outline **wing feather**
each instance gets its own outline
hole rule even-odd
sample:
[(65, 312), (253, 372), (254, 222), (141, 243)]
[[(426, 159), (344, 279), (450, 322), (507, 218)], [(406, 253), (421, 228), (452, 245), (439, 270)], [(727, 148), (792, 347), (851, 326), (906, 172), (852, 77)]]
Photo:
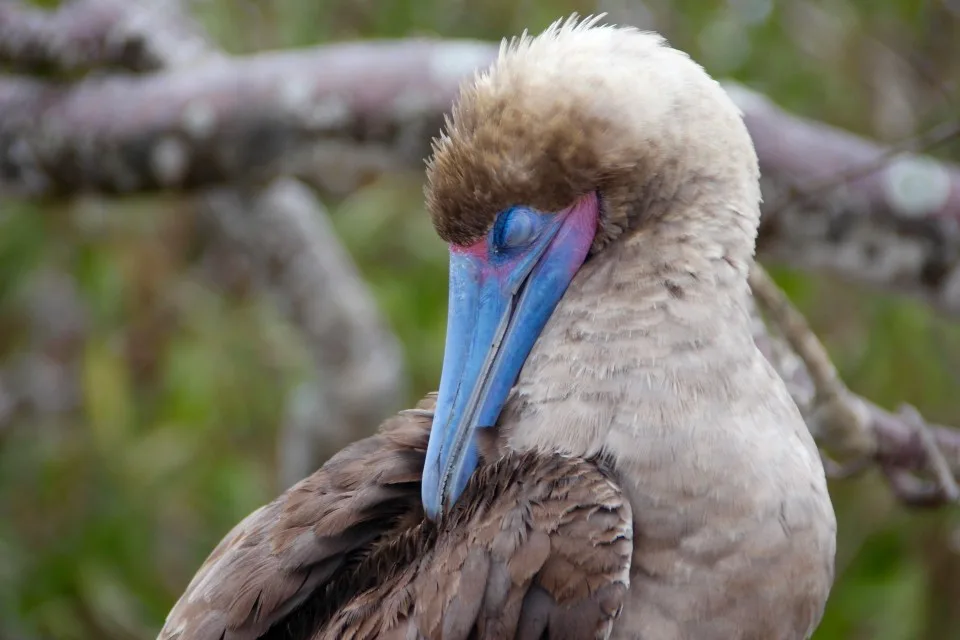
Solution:
[(163, 640), (253, 640), (261, 637), (275, 624), (291, 614), (378, 539), (408, 528), (422, 520), (419, 485), (435, 397), (429, 396), (418, 405), (418, 410), (403, 412), (385, 422), (377, 434), (346, 447), (330, 459), (322, 468), (243, 520), (221, 542), (209, 556), (170, 613), (158, 639)]
[(171, 612), (159, 640), (366, 640), (376, 638), (404, 640), (530, 639), (607, 638), (626, 598), (632, 550), (632, 516), (629, 504), (602, 461), (560, 455), (497, 453), (497, 461), (482, 466), (468, 485), (457, 507), (438, 526), (423, 519), (419, 488), (435, 397), (429, 395), (416, 409), (388, 419), (377, 434), (343, 449), (314, 474), (244, 519), (216, 547)]
[(407, 537), (377, 549), (357, 571), (362, 574), (371, 573), (380, 553), (379, 574), (369, 589), (356, 588), (349, 600), (314, 637), (318, 640), (384, 638), (389, 637), (436, 640), (499, 639), (537, 639), (543, 636), (560, 639), (607, 638), (627, 596), (632, 549), (632, 516), (629, 504), (603, 465), (596, 461), (557, 455), (511, 454), (479, 471), (463, 494), (459, 507), (436, 529), (429, 522), (409, 531)]

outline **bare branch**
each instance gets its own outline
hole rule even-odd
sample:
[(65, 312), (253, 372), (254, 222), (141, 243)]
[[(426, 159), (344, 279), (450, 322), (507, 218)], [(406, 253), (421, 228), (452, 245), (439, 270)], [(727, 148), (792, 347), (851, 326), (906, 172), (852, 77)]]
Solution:
[(11, 354), (0, 371), (0, 430), (22, 410), (30, 410), (36, 415), (47, 417), (65, 414), (75, 409), (83, 401), (80, 377), (82, 348), (87, 335), (89, 318), (73, 276), (56, 270), (40, 269), (30, 274), (22, 298), (27, 316), (26, 325), (29, 329), (21, 351)]
[[(91, 78), (73, 85), (0, 77), (0, 185), (8, 191), (36, 195), (202, 188), (225, 183), (255, 185), (246, 191), (221, 191), (206, 197), (212, 221), (263, 266), (261, 275), (307, 338), (323, 383), (340, 381), (314, 397), (337, 422), (374, 424), (394, 401), (400, 366), (397, 346), (379, 319), (346, 255), (336, 245), (315, 199), (290, 179), (269, 185), (274, 177), (292, 172), (307, 174), (321, 162), (340, 162), (346, 150), (359, 150), (399, 166), (418, 167), (463, 78), (495, 57), (496, 46), (470, 41), (406, 41), (348, 44), (230, 58), (211, 50), (180, 24), (174, 9), (149, 29), (136, 32), (136, 15), (156, 17), (164, 4), (87, 0), (88, 6), (122, 7), (114, 26), (124, 24), (143, 39), (147, 67), (168, 69), (150, 76)], [(789, 115), (759, 95), (733, 83), (726, 86), (743, 111), (762, 162), (765, 205), (759, 246), (763, 256), (801, 267), (828, 269), (847, 278), (917, 295), (950, 313), (960, 314), (960, 168), (900, 153), (838, 130)], [(846, 390), (820, 343), (774, 285), (754, 277), (753, 286), (792, 348), (768, 334), (759, 320), (757, 340), (789, 384), (815, 436), (828, 450), (879, 464), (902, 499), (914, 503), (943, 501), (955, 495), (957, 485), (944, 469), (960, 473), (960, 431), (923, 423), (915, 414), (888, 412)], [(11, 61), (40, 57), (72, 69), (53, 48), (41, 54), (3, 53)], [(913, 474), (931, 471), (939, 480), (931, 489)], [(331, 331), (345, 338), (332, 346), (328, 339)], [(194, 43), (185, 57), (177, 43)], [(205, 62), (182, 66), (202, 55)]]
[[(293, 324), (298, 327), (314, 362), (314, 377), (290, 397), (278, 447), (279, 479), (284, 488), (313, 471), (335, 446), (372, 429), (399, 406), (405, 390), (403, 360), (399, 342), (387, 326), (349, 255), (341, 246), (327, 220), (325, 210), (313, 194), (294, 179), (284, 178), (256, 187), (210, 191), (200, 200), (220, 235), (236, 245), (241, 253), (253, 258), (264, 286)], [(244, 167), (238, 161), (257, 167), (256, 156), (271, 146), (258, 132), (257, 116), (272, 120), (285, 112), (253, 112), (219, 130), (218, 101), (206, 102), (187, 101), (181, 114), (181, 123), (195, 139), (211, 138), (210, 126), (247, 150), (233, 155), (236, 148), (225, 144), (209, 161), (225, 161), (230, 167)], [(178, 29), (177, 2), (158, 0), (172, 12), (163, 30), (152, 29), (165, 67), (177, 67), (190, 60), (177, 56), (179, 42), (190, 39), (194, 31)], [(179, 146), (175, 137), (165, 136), (150, 150), (151, 168), (160, 180), (176, 179)], [(206, 69), (229, 66), (229, 58), (208, 48)], [(227, 102), (244, 78), (234, 78), (234, 85), (219, 85)], [(297, 88), (289, 88), (285, 98), (295, 97)], [(200, 48), (206, 45), (194, 38)]]
[[(318, 436), (356, 437), (356, 433), (370, 430), (400, 405), (404, 372), (399, 344), (387, 327), (348, 254), (340, 246), (319, 202), (305, 187), (290, 178), (271, 181), (281, 170), (263, 172), (259, 187), (239, 179), (244, 170), (257, 167), (258, 155), (274, 161), (287, 152), (285, 137), (298, 131), (276, 127), (291, 110), (307, 118), (306, 124), (314, 126), (326, 117), (302, 92), (298, 76), (280, 92), (269, 61), (244, 85), (250, 67), (238, 66), (210, 46), (173, 0), (78, 0), (69, 16), (86, 15), (103, 41), (134, 40), (147, 54), (141, 67), (170, 70), (147, 76), (114, 76), (90, 78), (73, 85), (37, 82), (23, 78), (0, 79), (0, 173), (5, 181), (12, 176), (26, 192), (65, 194), (82, 190), (127, 191), (189, 185), (206, 187), (234, 180), (248, 184), (246, 190), (224, 188), (200, 195), (206, 220), (212, 222), (216, 232), (257, 265), (261, 283), (301, 333), (314, 361), (316, 380), (292, 400), (285, 451), (281, 451), (282, 481), (288, 484), (315, 469), (323, 444)], [(73, 31), (59, 31), (67, 20), (64, 9), (57, 13), (35, 15), (38, 39), (56, 34), (69, 45)], [(323, 413), (312, 413), (311, 432), (305, 436), (295, 400), (306, 395), (321, 403)], [(240, 85), (262, 93), (259, 99), (237, 90)], [(313, 74), (323, 75), (322, 67), (311, 67)], [(288, 453), (296, 448), (302, 455), (297, 458)], [(279, 146), (270, 137), (279, 134)]]
[[(418, 166), (453, 99), (460, 77), (491, 53), (487, 45), (408, 42), (377, 45), (338, 45), (297, 52), (268, 53), (192, 66), (188, 69), (143, 77), (110, 77), (67, 86), (14, 78), (0, 78), (0, 187), (30, 195), (96, 190), (106, 192), (198, 187), (227, 182), (266, 180), (309, 163), (313, 154), (338, 153), (341, 143), (367, 147), (401, 158), (409, 166)], [(450, 56), (442, 65), (439, 57)]]
[[(346, 251), (340, 245), (320, 203), (306, 187), (292, 179), (281, 179), (262, 190), (248, 194), (229, 188), (204, 195), (205, 210), (221, 233), (226, 234), (240, 253), (254, 259), (266, 290), (272, 293), (275, 301), (301, 332), (313, 358), (318, 383), (311, 389), (322, 412), (309, 411), (311, 429), (303, 429), (303, 411), (291, 413), (292, 434), (306, 432), (314, 442), (323, 433), (334, 439), (355, 438), (358, 430), (371, 429), (399, 406), (402, 394), (403, 362), (399, 344), (382, 319), (370, 293)], [(316, 448), (299, 439), (282, 456), (296, 462), (283, 466), (284, 482), (296, 481), (314, 469), (318, 459), (308, 453)], [(298, 450), (303, 461), (289, 452)]]
[[(838, 129), (790, 115), (762, 96), (730, 82), (724, 85), (743, 110), (762, 165), (764, 206), (758, 249), (764, 259), (808, 270), (826, 270), (849, 280), (915, 296), (952, 315), (960, 315), (960, 167), (909, 153), (892, 153), (890, 149)], [(959, 123), (950, 123), (932, 135), (929, 145), (960, 135)]]
[[(153, 76), (90, 80), (73, 87), (0, 77), (0, 188), (29, 195), (67, 194), (82, 190), (113, 192), (159, 189), (188, 189), (219, 183), (261, 181), (289, 172), (308, 177), (319, 164), (343, 168), (345, 156), (377, 158), (375, 168), (418, 167), (463, 78), (495, 57), (495, 46), (473, 41), (406, 40), (343, 44), (225, 59)], [(915, 295), (952, 314), (960, 315), (960, 167), (909, 154), (891, 155), (887, 148), (842, 131), (790, 115), (765, 98), (735, 83), (725, 85), (743, 111), (758, 151), (764, 178), (764, 216), (759, 245), (761, 257), (803, 268), (826, 269), (851, 280)], [(849, 180), (831, 183), (838, 176), (855, 176)]]
[(810, 329), (805, 318), (793, 305), (761, 266), (757, 264), (750, 272), (749, 282), (755, 298), (766, 311), (772, 322), (795, 354), (800, 358), (813, 385), (814, 393), (807, 416), (808, 426), (815, 437), (831, 450), (838, 450), (851, 457), (861, 458), (874, 455), (877, 443), (868, 431), (869, 415), (865, 404), (848, 390), (840, 378), (825, 349)]
[[(72, 73), (101, 68), (117, 68), (140, 72), (154, 70), (201, 53), (200, 38), (191, 25), (161, 2), (131, 2), (127, 0), (75, 0), (66, 2), (58, 11), (51, 12), (25, 6), (14, 0), (0, 2), (0, 63), (21, 71), (49, 70)], [(164, 34), (177, 34), (176, 42), (167, 41)], [(164, 24), (176, 20), (176, 25)]]
[(946, 500), (956, 503), (960, 497), (960, 490), (945, 457), (940, 449), (932, 430), (917, 410), (913, 407), (906, 406), (901, 409), (900, 414), (908, 424), (921, 435), (921, 442), (930, 467), (935, 476), (938, 486)]
[[(828, 475), (840, 478), (850, 477), (876, 464), (887, 478), (893, 491), (902, 502), (914, 506), (933, 506), (956, 501), (960, 495), (954, 475), (960, 475), (960, 430), (927, 423), (913, 407), (904, 407), (895, 415), (850, 391), (839, 378), (823, 346), (809, 328), (805, 320), (761, 267), (757, 266), (751, 271), (750, 282), (755, 299), (768, 315), (772, 327), (780, 336), (774, 336), (757, 316), (755, 324), (755, 341), (784, 380), (801, 410), (812, 434), (822, 448), (853, 460), (840, 467), (829, 458), (825, 459)], [(934, 476), (934, 482), (926, 482), (916, 476), (917, 472)]]

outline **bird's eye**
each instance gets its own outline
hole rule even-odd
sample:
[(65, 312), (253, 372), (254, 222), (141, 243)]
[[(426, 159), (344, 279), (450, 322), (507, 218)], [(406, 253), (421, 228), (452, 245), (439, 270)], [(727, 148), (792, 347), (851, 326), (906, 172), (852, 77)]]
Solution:
[(496, 226), (494, 236), (494, 244), (499, 249), (517, 249), (526, 246), (536, 237), (540, 221), (535, 213), (525, 208), (518, 207), (509, 210), (502, 215)]

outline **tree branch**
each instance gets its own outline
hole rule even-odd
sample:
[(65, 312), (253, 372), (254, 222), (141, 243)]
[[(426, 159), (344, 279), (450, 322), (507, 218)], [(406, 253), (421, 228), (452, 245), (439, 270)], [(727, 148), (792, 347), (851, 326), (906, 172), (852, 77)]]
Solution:
[[(927, 423), (914, 408), (905, 406), (894, 414), (851, 392), (840, 379), (825, 349), (810, 329), (805, 319), (761, 267), (756, 264), (750, 275), (750, 284), (758, 305), (766, 312), (774, 335), (757, 315), (754, 330), (755, 341), (784, 380), (798, 405), (812, 434), (820, 446), (849, 460), (844, 466), (828, 458), (824, 461), (828, 474), (834, 477), (848, 477), (876, 464), (887, 478), (893, 491), (902, 502), (915, 506), (934, 506), (949, 502), (957, 502), (960, 497), (955, 475), (960, 475), (960, 430)], [(934, 482), (924, 482), (917, 477), (917, 472), (934, 476)]]
[(743, 110), (761, 162), (764, 203), (758, 249), (763, 258), (807, 270), (825, 270), (852, 281), (919, 298), (948, 314), (960, 316), (960, 166), (909, 153), (960, 136), (960, 121), (951, 122), (914, 141), (901, 153), (838, 129), (788, 114), (763, 96), (730, 82), (724, 86)]
[[(242, 172), (256, 166), (259, 154), (278, 161), (269, 141), (284, 121), (283, 99), (290, 100), (299, 87), (290, 84), (279, 102), (271, 75), (279, 71), (268, 64), (247, 81), (248, 66), (238, 66), (208, 44), (201, 33), (172, 0), (79, 0), (54, 13), (31, 12), (11, 3), (0, 14), (0, 31), (32, 25), (21, 33), (23, 41), (55, 42), (46, 48), (30, 45), (61, 69), (78, 67), (68, 52), (83, 51), (86, 42), (102, 43), (83, 62), (165, 70), (151, 75), (91, 77), (71, 85), (14, 77), (0, 78), (0, 184), (12, 177), (20, 192), (67, 195), (82, 190), (117, 192), (180, 186), (212, 187), (227, 182), (246, 183), (248, 188), (223, 188), (199, 194), (204, 217), (218, 234), (255, 263), (261, 284), (301, 333), (314, 362), (315, 380), (293, 397), (280, 443), (280, 479), (286, 486), (314, 469), (329, 442), (371, 430), (387, 415), (398, 408), (405, 384), (401, 350), (346, 251), (341, 247), (315, 195), (291, 178), (274, 179), (282, 170), (264, 171), (257, 187)], [(297, 409), (305, 396), (324, 408), (305, 423)], [(137, 58), (117, 57), (116, 42), (136, 43)], [(324, 114), (304, 103), (304, 115), (316, 122)], [(261, 92), (260, 99), (244, 93), (239, 87)], [(19, 61), (30, 59), (23, 53), (6, 57)]]
[[(308, 177), (336, 165), (343, 175), (345, 154), (358, 151), (361, 164), (374, 158), (375, 168), (419, 167), (463, 77), (493, 60), (495, 46), (473, 41), (406, 40), (344, 44), (223, 59), (146, 77), (110, 77), (67, 86), (19, 78), (0, 78), (0, 189), (27, 195), (68, 194), (83, 190), (114, 192), (163, 189), (188, 189), (229, 182), (264, 182), (286, 172)], [(764, 215), (759, 244), (761, 257), (806, 269), (825, 269), (851, 280), (920, 297), (945, 312), (960, 316), (960, 167), (906, 154), (892, 155), (889, 149), (848, 133), (785, 113), (761, 95), (729, 82), (725, 87), (743, 110), (759, 155), (764, 179)]]
[(20, 78), (0, 78), (0, 188), (28, 195), (68, 195), (85, 189), (116, 193), (170, 188), (185, 189), (233, 182), (262, 181), (308, 165), (313, 154), (339, 153), (342, 143), (373, 148), (412, 166), (420, 164), (455, 94), (459, 79), (492, 54), (488, 45), (411, 41), (395, 43), (336, 45), (301, 51), (267, 53), (191, 66), (186, 69), (148, 76), (95, 78), (76, 85), (62, 85)]
[[(461, 81), (468, 74), (493, 60), (495, 46), (472, 41), (405, 41), (347, 44), (232, 58), (207, 50), (205, 62), (183, 67), (175, 43), (191, 41), (169, 16), (144, 36), (145, 63), (168, 70), (151, 76), (92, 78), (70, 85), (12, 77), (0, 78), (0, 187), (26, 195), (67, 195), (88, 189), (111, 193), (163, 189), (191, 189), (226, 183), (261, 184), (260, 190), (222, 191), (206, 197), (212, 221), (243, 250), (255, 255), (266, 281), (287, 303), (283, 306), (305, 334), (322, 377), (343, 382), (327, 396), (316, 395), (307, 413), (316, 415), (318, 401), (330, 416), (359, 412), (363, 421), (386, 416), (384, 394), (354, 386), (357, 381), (377, 380), (372, 387), (394, 388), (400, 366), (370, 369), (372, 349), (389, 364), (399, 350), (376, 316), (349, 260), (335, 244), (314, 198), (293, 181), (268, 182), (288, 172), (312, 175), (319, 165), (343, 165), (344, 151), (360, 151), (361, 163), (375, 157), (377, 168), (418, 167)], [(844, 132), (787, 114), (762, 96), (730, 82), (727, 89), (744, 112), (761, 161), (765, 204), (759, 247), (764, 257), (805, 268), (824, 268), (853, 280), (917, 295), (945, 311), (960, 315), (960, 167), (902, 154)], [(771, 281), (752, 275), (755, 294), (787, 341), (771, 335), (758, 317), (756, 340), (787, 382), (818, 442), (836, 454), (879, 465), (901, 498), (911, 503), (938, 502), (956, 497), (954, 474), (960, 472), (960, 431), (927, 424), (914, 412), (890, 413), (851, 392), (842, 384), (824, 349)], [(939, 480), (934, 486), (919, 483), (916, 472), (930, 472)], [(330, 332), (347, 337), (334, 350), (329, 343)], [(49, 50), (41, 56), (54, 61), (67, 57)], [(343, 306), (330, 310), (321, 303), (343, 299)]]
[(69, 74), (97, 69), (117, 68), (138, 72), (149, 71), (184, 62), (203, 53), (204, 49), (202, 38), (191, 23), (169, 5), (157, 2), (131, 2), (127, 0), (75, 0), (66, 2), (55, 13), (33, 8), (8, 0), (0, 4), (0, 63), (18, 71), (34, 72), (47, 70)]
[[(404, 371), (400, 346), (385, 324), (363, 280), (329, 224), (326, 212), (309, 189), (292, 179), (279, 179), (263, 190), (247, 193), (232, 188), (210, 192), (203, 197), (207, 216), (241, 254), (252, 257), (265, 286), (285, 314), (297, 325), (310, 348), (317, 380), (293, 396), (280, 446), (280, 478), (286, 487), (315, 470), (319, 452), (330, 452), (331, 443), (345, 445), (357, 437), (358, 431), (370, 430), (399, 405)], [(306, 403), (310, 411), (299, 409)]]

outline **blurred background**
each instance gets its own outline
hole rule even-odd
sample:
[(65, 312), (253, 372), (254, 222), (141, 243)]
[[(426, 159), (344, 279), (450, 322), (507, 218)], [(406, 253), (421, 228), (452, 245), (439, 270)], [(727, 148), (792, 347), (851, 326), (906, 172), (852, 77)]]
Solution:
[[(310, 377), (311, 363), (297, 332), (253, 285), (249, 262), (207, 231), (190, 199), (169, 195), (117, 199), (85, 198), (53, 203), (4, 200), (0, 211), (0, 640), (144, 639), (154, 637), (171, 605), (217, 541), (240, 519), (284, 489), (277, 448), (282, 425)], [(611, 19), (659, 30), (718, 77), (737, 79), (791, 111), (892, 143), (957, 116), (960, 69), (960, 3), (956, 0), (710, 0), (196, 0), (189, 8), (220, 46), (233, 54), (346, 40), (427, 35), (495, 40), (528, 28), (536, 32), (568, 12), (608, 11)], [(840, 526), (836, 585), (817, 639), (960, 639), (960, 510), (918, 511), (899, 506), (875, 471), (857, 479), (831, 483)], [(338, 236), (352, 256), (403, 348), (406, 406), (436, 387), (441, 363), (446, 305), (446, 252), (423, 211), (420, 172), (390, 172), (321, 194)], [(954, 325), (909, 300), (856, 289), (825, 277), (779, 270), (774, 273), (827, 345), (850, 388), (888, 408), (909, 401), (934, 422), (960, 424), (960, 333)], [(319, 459), (366, 432), (321, 438)], [(960, 162), (960, 145), (953, 142), (931, 153)]]

